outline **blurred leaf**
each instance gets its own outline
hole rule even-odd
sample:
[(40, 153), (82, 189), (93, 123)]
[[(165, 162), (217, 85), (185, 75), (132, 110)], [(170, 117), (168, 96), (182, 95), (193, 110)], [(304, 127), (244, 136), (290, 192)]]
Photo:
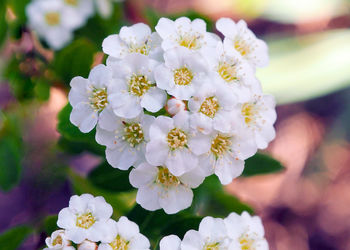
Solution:
[(74, 41), (66, 47), (56, 53), (53, 63), (53, 67), (56, 72), (57, 76), (61, 77), (67, 86), (73, 77), (78, 76), (87, 77), (89, 73), (91, 66), (93, 62), (94, 55), (97, 50), (96, 45), (86, 39), (82, 38)]
[(9, 6), (13, 12), (13, 13), (16, 17), (16, 20), (18, 20), (22, 23), (24, 23), (26, 20), (26, 12), (25, 14), (26, 7), (30, 1), (31, 0), (7, 0)]
[(188, 217), (180, 218), (171, 223), (165, 223), (165, 227), (162, 231), (162, 235), (164, 236), (172, 234), (174, 234), (180, 237), (180, 238), (184, 238), (183, 237), (187, 231), (192, 230), (190, 229), (198, 230), (202, 217), (196, 216), (190, 216)]
[(54, 231), (58, 230), (57, 222), (58, 218), (58, 215), (50, 215), (45, 218), (43, 225), (43, 230), (48, 236), (52, 234)]
[(245, 167), (242, 175), (245, 176), (250, 176), (257, 175), (274, 173), (279, 172), (285, 169), (281, 164), (280, 162), (265, 154), (258, 153), (256, 154), (245, 161)]
[(0, 1), (0, 48), (3, 43), (6, 37), (7, 31), (7, 23), (5, 18), (6, 16), (6, 1), (4, 0), (2, 1)]
[[(64, 137), (60, 141), (60, 146), (64, 149), (74, 153), (79, 153), (85, 150), (95, 153), (95, 154), (104, 155), (104, 147), (96, 143), (95, 138), (95, 130), (88, 133), (83, 133), (75, 126), (70, 122), (70, 115), (72, 108), (69, 103), (58, 113), (58, 120), (57, 131)], [(70, 145), (71, 141), (74, 144)]]
[(24, 225), (20, 226), (18, 226), (10, 229), (0, 234), (0, 243), (1, 249), (12, 250), (18, 249), (18, 248), (23, 241), (33, 232), (32, 228)]
[(125, 171), (114, 168), (110, 166), (107, 162), (104, 162), (90, 172), (88, 176), (89, 181), (94, 185), (99, 188), (113, 192), (120, 192), (134, 190), (129, 181), (129, 177), (130, 169), (129, 171)]
[(295, 38), (288, 38), (280, 39), (272, 38), (268, 40), (271, 58), (271, 62), (269, 66), (265, 68), (257, 70), (257, 75), (263, 85), (264, 92), (273, 94), (276, 98), (278, 104), (283, 104), (306, 100), (327, 94), (346, 87), (350, 85), (350, 50), (350, 30), (346, 29), (322, 32), (317, 34), (306, 35)]
[(34, 89), (35, 96), (36, 96), (38, 100), (43, 101), (47, 101), (49, 99), (50, 93), (50, 87), (49, 83), (44, 80), (40, 79), (36, 81)]

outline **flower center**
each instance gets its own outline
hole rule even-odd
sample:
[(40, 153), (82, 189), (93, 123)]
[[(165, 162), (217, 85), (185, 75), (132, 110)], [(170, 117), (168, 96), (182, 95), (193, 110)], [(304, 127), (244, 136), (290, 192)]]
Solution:
[(119, 236), (121, 235), (117, 235), (113, 242), (109, 243), (109, 244), (113, 250), (126, 250), (128, 249), (129, 241), (127, 241), (121, 237)]
[(177, 69), (174, 72), (174, 80), (175, 84), (180, 85), (189, 85), (191, 83), (193, 79), (193, 75), (191, 71), (186, 67), (181, 67), (183, 68)]
[(80, 0), (64, 0), (65, 3), (69, 5), (76, 6), (78, 5), (78, 1)]
[(243, 235), (239, 238), (239, 242), (241, 246), (241, 249), (244, 250), (253, 250), (256, 248), (252, 245), (254, 245), (254, 240), (249, 238), (248, 235)]
[(187, 137), (186, 133), (182, 130), (177, 128), (173, 128), (168, 134), (167, 139), (168, 144), (171, 150), (181, 149), (185, 147), (187, 144)]
[(107, 97), (107, 93), (106, 88), (98, 89), (94, 88), (92, 91), (92, 94), (89, 99), (90, 99), (91, 106), (92, 106), (94, 110), (99, 112), (103, 110), (107, 105), (108, 104)]
[(179, 45), (187, 48), (192, 50), (199, 49), (201, 46), (199, 40), (200, 36), (197, 36), (193, 34), (187, 34), (183, 36), (182, 36), (178, 39), (178, 43)]
[(219, 243), (214, 243), (210, 244), (207, 244), (205, 245), (203, 250), (219, 250)]
[(152, 87), (152, 84), (150, 80), (148, 80), (147, 76), (143, 75), (139, 75), (133, 74), (130, 79), (129, 82), (129, 90), (133, 95), (141, 97), (142, 96)]
[(163, 167), (158, 167), (158, 174), (156, 179), (156, 183), (160, 184), (168, 188), (173, 186), (177, 186), (180, 184), (180, 180), (175, 176), (171, 174), (167, 168)]
[(246, 103), (244, 104), (243, 104), (241, 112), (244, 117), (245, 121), (246, 124), (248, 125), (255, 121), (256, 117), (256, 116), (258, 113), (257, 109), (256, 109), (254, 104), (250, 103)]
[(86, 229), (90, 228), (96, 221), (93, 215), (89, 212), (81, 215), (77, 217), (76, 222), (76, 226), (79, 227)]
[(56, 12), (49, 12), (45, 14), (45, 20), (47, 24), (51, 26), (55, 26), (59, 24), (60, 22), (60, 13)]
[(59, 235), (53, 240), (52, 245), (54, 246), (58, 245), (62, 245), (63, 241), (61, 235)]
[(137, 53), (145, 55), (148, 55), (149, 53), (150, 48), (149, 47), (146, 43), (142, 44), (144, 45), (138, 46), (134, 44), (129, 45), (129, 53)]
[(217, 159), (218, 158), (230, 150), (230, 146), (232, 145), (231, 138), (230, 136), (226, 136), (219, 134), (212, 140), (211, 145), (211, 151), (214, 155)]
[(230, 64), (226, 62), (224, 62), (219, 64), (217, 71), (221, 77), (221, 78), (227, 82), (231, 82), (232, 81), (237, 80), (237, 74), (235, 64), (236, 63)]
[(243, 56), (244, 56), (250, 53), (250, 49), (251, 50), (249, 45), (242, 39), (238, 39), (236, 40), (235, 40), (234, 44), (234, 48)]
[(209, 97), (204, 100), (200, 107), (199, 112), (200, 112), (207, 116), (211, 118), (214, 118), (216, 113), (217, 112), (219, 108), (219, 104), (217, 98), (213, 96), (214, 97)]
[(129, 123), (131, 124), (125, 123), (124, 134), (125, 135), (121, 138), (126, 141), (131, 145), (129, 146), (134, 147), (144, 141), (144, 135), (143, 130), (140, 123)]

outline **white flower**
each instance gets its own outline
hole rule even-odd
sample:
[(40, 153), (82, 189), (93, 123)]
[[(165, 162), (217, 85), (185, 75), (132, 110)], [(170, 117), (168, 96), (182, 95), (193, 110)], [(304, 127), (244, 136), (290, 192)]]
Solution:
[(208, 217), (203, 218), (199, 226), (199, 230), (197, 231), (193, 230), (189, 230), (185, 235), (181, 244), (181, 250), (213, 250), (211, 249), (220, 250), (231, 250), (230, 245), (231, 241), (227, 238), (227, 231), (225, 225), (224, 220), (219, 218), (213, 218), (208, 216)]
[(160, 250), (181, 250), (181, 240), (178, 236), (174, 235), (170, 235), (162, 238), (159, 244)]
[(132, 53), (136, 53), (148, 56), (153, 59), (157, 60), (161, 59), (162, 55), (161, 43), (161, 39), (157, 33), (155, 32), (152, 33), (150, 27), (143, 23), (138, 23), (129, 27), (125, 26), (121, 28), (119, 35), (117, 34), (111, 35), (104, 39), (102, 46), (104, 53), (110, 56), (115, 59), (122, 59), (128, 55)]
[(73, 109), (70, 115), (70, 121), (76, 126), (83, 132), (86, 133), (92, 130), (98, 122), (99, 116), (102, 113), (107, 109), (108, 103), (107, 97), (109, 93), (109, 86), (112, 81), (112, 73), (109, 68), (103, 65), (98, 65), (92, 69), (89, 75), (88, 79), (80, 77), (74, 77), (70, 83), (71, 89), (68, 96), (70, 104), (72, 105)]
[(203, 172), (208, 176), (214, 172), (219, 178), (222, 184), (227, 185), (235, 178), (241, 175), (244, 168), (244, 160), (255, 154), (257, 150), (252, 133), (245, 129), (236, 129), (230, 133), (213, 132), (210, 136), (199, 133), (194, 137), (193, 137), (189, 145), (192, 151), (199, 156), (199, 165)]
[(253, 132), (256, 144), (259, 149), (265, 149), (270, 141), (272, 141), (275, 137), (275, 130), (273, 125), (276, 120), (275, 101), (274, 97), (272, 95), (262, 94), (252, 94), (248, 102), (243, 103), (238, 105), (240, 113), (241, 122), (245, 127)]
[(269, 250), (268, 244), (264, 236), (264, 229), (261, 220), (258, 216), (250, 216), (247, 212), (243, 212), (241, 215), (235, 214), (237, 213), (232, 213), (226, 218), (224, 220), (227, 230), (228, 236), (232, 239), (235, 244), (237, 248), (234, 249), (244, 249), (265, 250)]
[(103, 197), (94, 197), (89, 194), (83, 194), (80, 196), (76, 195), (72, 196), (69, 202), (69, 207), (63, 209), (59, 212), (58, 217), (57, 225), (62, 228), (66, 230), (66, 235), (67, 239), (71, 240), (77, 244), (82, 243), (86, 239), (96, 242), (101, 240), (104, 236), (105, 229), (105, 225), (111, 216), (113, 212), (111, 205), (107, 203)]
[(78, 245), (77, 250), (97, 250), (97, 244), (94, 242), (88, 240), (84, 240), (81, 244)]
[(168, 113), (173, 116), (180, 112), (185, 111), (186, 107), (186, 104), (181, 100), (177, 99), (173, 97), (168, 100), (165, 108)]
[(207, 69), (205, 64), (203, 64), (203, 58), (197, 53), (192, 53), (187, 50), (183, 48), (177, 48), (166, 51), (164, 54), (164, 60), (166, 61), (155, 69), (155, 77), (157, 85), (160, 89), (165, 89), (168, 93), (181, 100), (187, 100), (194, 94), (196, 90), (201, 84), (207, 75)]
[(51, 235), (51, 237), (47, 237), (45, 241), (47, 248), (44, 248), (44, 250), (54, 249), (57, 250), (72, 250), (76, 249), (72, 246), (71, 247), (71, 242), (66, 238), (65, 231), (63, 230), (55, 230)]
[(64, 3), (66, 8), (73, 13), (74, 13), (75, 17), (77, 20), (77, 27), (83, 26), (88, 18), (94, 14), (94, 5), (93, 0), (62, 0)]
[(45, 0), (37, 0), (31, 2), (26, 8), (26, 13), (29, 21), (29, 25), (33, 30), (37, 32), (39, 36), (46, 40), (46, 41), (50, 47), (56, 50), (60, 49), (66, 45), (72, 38), (72, 30), (76, 28), (79, 24), (79, 19), (75, 16), (74, 12), (68, 10), (65, 6), (61, 0), (53, 0), (49, 1)]
[(220, 39), (214, 34), (206, 31), (206, 23), (201, 19), (196, 19), (192, 21), (186, 17), (181, 17), (173, 21), (166, 18), (160, 18), (155, 28), (158, 33), (163, 40), (162, 43), (162, 47), (165, 51), (174, 48), (179, 47), (183, 47), (195, 51), (199, 51), (207, 46), (211, 47), (215, 47), (217, 43)]
[(122, 216), (117, 223), (113, 219), (108, 222), (110, 230), (110, 234), (112, 237), (108, 240), (102, 240), (102, 243), (99, 245), (98, 250), (150, 250), (150, 245), (149, 240), (143, 235), (139, 232), (139, 228), (137, 224), (133, 222), (128, 220), (126, 217)]
[(237, 51), (230, 51), (230, 53), (225, 51), (222, 43), (218, 43), (216, 48), (207, 48), (203, 54), (207, 60), (210, 67), (211, 76), (215, 82), (221, 83), (221, 88), (229, 88), (227, 91), (231, 92), (236, 95), (239, 101), (246, 101), (250, 96), (251, 92), (257, 93), (258, 92), (262, 92), (261, 85), (255, 75), (254, 69), (245, 61)]
[(162, 116), (158, 116), (150, 128), (150, 140), (146, 146), (146, 158), (149, 163), (155, 166), (161, 166), (165, 165), (174, 176), (179, 176), (195, 168), (198, 163), (198, 159), (191, 151), (188, 146), (191, 139), (191, 136), (189, 128), (188, 112), (181, 112), (172, 118)]
[(155, 81), (153, 75), (153, 70), (157, 63), (157, 62), (143, 55), (134, 53), (127, 56), (120, 61), (111, 64), (116, 83), (113, 86), (112, 94), (108, 98), (116, 115), (129, 119), (138, 116), (143, 110), (143, 108), (151, 112), (157, 112), (165, 105), (166, 99), (166, 93), (155, 86)]
[(189, 207), (192, 203), (193, 195), (191, 188), (196, 188), (203, 182), (204, 178), (200, 171), (196, 169), (178, 176), (173, 175), (165, 165), (155, 166), (144, 162), (132, 170), (129, 177), (131, 184), (138, 189), (136, 198), (136, 202), (146, 209), (153, 211), (162, 208), (167, 214), (173, 214)]
[(99, 124), (96, 131), (96, 140), (99, 144), (107, 146), (106, 155), (107, 160), (113, 167), (126, 170), (131, 166), (140, 164), (144, 159), (145, 150), (146, 144), (149, 140), (149, 127), (155, 118), (152, 116), (142, 114), (138, 117), (133, 119), (126, 119), (117, 117), (111, 109), (101, 114)]
[(205, 134), (209, 134), (214, 129), (225, 133), (230, 132), (232, 125), (230, 121), (232, 118), (230, 113), (235, 106), (236, 102), (236, 96), (232, 93), (226, 90), (219, 85), (215, 84), (207, 84), (202, 85), (201, 87), (188, 102), (188, 106), (191, 113), (190, 122), (192, 128), (196, 130)]
[(216, 28), (225, 36), (224, 41), (224, 45), (225, 49), (233, 51), (238, 51), (244, 59), (245, 59), (254, 67), (263, 67), (267, 65), (269, 60), (268, 55), (268, 50), (267, 46), (265, 42), (259, 39), (257, 39), (253, 32), (248, 28), (245, 21), (241, 20), (236, 24), (232, 19), (228, 18), (220, 18), (216, 23)]

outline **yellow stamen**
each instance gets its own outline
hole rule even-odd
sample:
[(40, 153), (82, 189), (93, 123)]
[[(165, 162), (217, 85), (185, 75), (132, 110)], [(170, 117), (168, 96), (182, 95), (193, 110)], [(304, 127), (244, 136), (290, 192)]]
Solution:
[(185, 147), (187, 144), (187, 137), (186, 133), (182, 130), (177, 128), (173, 128), (168, 134), (167, 139), (168, 145), (171, 150), (181, 149)]
[(59, 24), (60, 22), (60, 13), (56, 12), (49, 12), (45, 14), (45, 20), (47, 24), (51, 26), (55, 26)]
[(183, 86), (185, 85), (189, 85), (192, 81), (193, 79), (193, 75), (191, 71), (186, 67), (181, 67), (183, 68), (177, 69), (174, 72), (174, 80), (175, 84)]
[(214, 118), (216, 113), (219, 109), (219, 104), (217, 98), (213, 96), (214, 97), (209, 97), (204, 100), (200, 107), (199, 112), (200, 112), (207, 116), (211, 118)]
[(153, 85), (150, 80), (148, 80), (147, 76), (143, 75), (139, 75), (133, 74), (130, 79), (129, 82), (129, 90), (133, 95), (141, 97), (142, 96), (150, 89)]
[(91, 213), (86, 213), (77, 217), (76, 222), (76, 226), (79, 227), (86, 229), (90, 228), (96, 221), (94, 217)]

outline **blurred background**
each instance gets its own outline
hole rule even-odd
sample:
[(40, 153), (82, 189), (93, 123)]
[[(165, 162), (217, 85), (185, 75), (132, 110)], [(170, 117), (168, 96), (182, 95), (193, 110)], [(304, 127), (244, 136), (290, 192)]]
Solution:
[[(256, 71), (265, 91), (276, 96), (278, 119), (276, 124), (277, 136), (266, 151), (286, 167), (285, 171), (275, 174), (235, 179), (226, 190), (248, 204), (262, 217), (266, 232), (266, 236), (272, 250), (321, 250), (350, 249), (350, 49), (350, 0), (138, 0), (132, 0), (114, 4), (114, 13), (107, 21), (97, 17), (91, 18), (85, 26), (75, 32), (76, 40), (61, 51), (55, 54), (44, 46), (25, 26), (25, 18), (19, 9), (30, 1), (8, 1), (3, 12), (7, 26), (0, 26), (9, 31), (4, 37), (0, 55), (0, 162), (0, 232), (16, 225), (27, 223), (35, 225), (47, 215), (54, 214), (67, 205), (74, 188), (74, 180), (85, 175), (101, 161), (101, 157), (86, 151), (78, 150), (71, 156), (60, 150), (70, 142), (62, 140), (56, 129), (58, 112), (66, 105), (69, 80), (74, 75), (87, 75), (86, 71), (71, 72), (70, 67), (86, 63), (90, 65), (103, 61), (100, 44), (107, 34), (117, 33), (122, 25), (138, 22), (146, 22), (153, 27), (160, 16), (175, 16), (203, 17), (208, 23), (208, 28), (215, 32), (214, 23), (219, 17), (228, 16), (235, 20), (244, 19), (256, 35), (268, 43), (270, 51), (270, 66)], [(38, 249), (46, 235), (33, 235), (24, 242), (20, 249)], [(74, 170), (74, 176), (67, 180), (66, 173), (68, 168)], [(91, 58), (84, 58), (86, 49), (91, 50)], [(55, 71), (46, 66), (48, 62), (55, 67)], [(79, 50), (82, 43), (85, 47), (85, 51)], [(84, 36), (91, 40), (78, 39)], [(73, 57), (80, 58), (77, 63)], [(4, 166), (13, 166), (9, 170)]]

